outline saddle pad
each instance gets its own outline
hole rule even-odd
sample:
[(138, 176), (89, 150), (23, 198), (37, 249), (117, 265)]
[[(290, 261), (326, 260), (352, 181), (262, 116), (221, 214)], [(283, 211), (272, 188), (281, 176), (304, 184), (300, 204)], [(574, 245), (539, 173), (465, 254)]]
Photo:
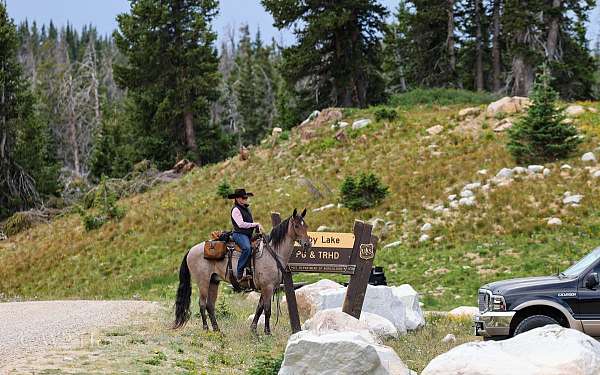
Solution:
[(204, 258), (211, 260), (220, 260), (224, 259), (227, 252), (227, 247), (225, 242), (219, 241), (206, 241), (204, 245)]

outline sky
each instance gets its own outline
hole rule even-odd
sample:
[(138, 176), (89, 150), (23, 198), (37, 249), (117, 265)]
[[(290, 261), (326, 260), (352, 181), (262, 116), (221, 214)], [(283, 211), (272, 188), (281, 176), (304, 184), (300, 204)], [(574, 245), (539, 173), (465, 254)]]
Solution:
[[(6, 0), (9, 14), (17, 23), (26, 19), (47, 24), (52, 19), (57, 26), (66, 25), (67, 21), (79, 29), (84, 25), (89, 24), (95, 25), (101, 34), (108, 34), (118, 27), (115, 18), (118, 13), (129, 12), (129, 0)], [(253, 33), (260, 27), (263, 39), (269, 40), (273, 37), (279, 42), (283, 41), (288, 45), (292, 40), (291, 32), (286, 30), (280, 31), (272, 26), (273, 20), (260, 4), (260, 0), (221, 0), (220, 14), (215, 21), (214, 29), (219, 33), (221, 39), (232, 26), (236, 29), (243, 23), (248, 23)], [(588, 35), (589, 39), (595, 38), (600, 32), (600, 3), (592, 13)], [(383, 4), (393, 11), (399, 2), (398, 0), (380, 0)]]

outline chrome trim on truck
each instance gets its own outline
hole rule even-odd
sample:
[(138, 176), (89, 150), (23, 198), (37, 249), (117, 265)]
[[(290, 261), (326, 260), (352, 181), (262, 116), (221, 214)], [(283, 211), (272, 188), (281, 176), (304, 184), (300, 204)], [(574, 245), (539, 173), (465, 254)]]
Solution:
[(475, 334), (478, 336), (490, 337), (495, 336), (508, 336), (510, 333), (510, 324), (513, 317), (516, 313), (516, 311), (500, 312), (490, 312), (492, 311), (474, 316)]

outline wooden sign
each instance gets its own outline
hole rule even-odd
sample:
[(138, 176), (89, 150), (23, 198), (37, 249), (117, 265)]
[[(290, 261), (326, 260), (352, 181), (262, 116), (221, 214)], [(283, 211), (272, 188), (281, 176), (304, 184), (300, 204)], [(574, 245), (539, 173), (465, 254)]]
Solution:
[(311, 232), (308, 233), (312, 247), (308, 250), (304, 250), (297, 242), (287, 264), (292, 272), (305, 272), (354, 274), (355, 266), (349, 264), (354, 246), (355, 238), (353, 233), (312, 232)]
[[(338, 273), (351, 275), (343, 306), (342, 311), (359, 319), (366, 292), (367, 286), (375, 255), (378, 238), (371, 235), (372, 226), (362, 221), (356, 220), (354, 224), (353, 233), (308, 232), (311, 239), (311, 248), (307, 250), (302, 249), (297, 243), (288, 263), (288, 269), (283, 275), (283, 280), (292, 332), (295, 333), (301, 330), (292, 276), (292, 272)], [(272, 213), (271, 218), (274, 226), (280, 223), (281, 219), (279, 213)]]

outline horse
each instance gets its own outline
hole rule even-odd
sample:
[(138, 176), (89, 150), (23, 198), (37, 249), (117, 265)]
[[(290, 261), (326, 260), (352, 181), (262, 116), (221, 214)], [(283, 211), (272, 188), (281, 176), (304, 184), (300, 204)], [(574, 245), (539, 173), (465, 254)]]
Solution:
[[(256, 290), (260, 292), (260, 297), (251, 326), (251, 331), (256, 334), (256, 329), (260, 316), (264, 312), (265, 317), (264, 334), (270, 335), (271, 298), (282, 282), (282, 277), (295, 244), (297, 240), (305, 251), (311, 247), (310, 239), (307, 233), (308, 226), (304, 219), (306, 212), (306, 208), (299, 216), (295, 208), (292, 215), (273, 228), (266, 239), (263, 235), (258, 251), (250, 258), (254, 265), (253, 279)], [(219, 328), (215, 315), (215, 306), (218, 293), (219, 281), (224, 280), (231, 283), (227, 268), (228, 259), (218, 260), (208, 260), (204, 258), (204, 242), (194, 246), (187, 252), (182, 261), (179, 273), (179, 284), (176, 296), (174, 329), (183, 327), (190, 318), (191, 286), (192, 279), (197, 284), (199, 291), (199, 304), (204, 330), (208, 331), (206, 312), (208, 312), (213, 331), (219, 332)], [(236, 271), (239, 254), (235, 254), (232, 258), (232, 269)]]

